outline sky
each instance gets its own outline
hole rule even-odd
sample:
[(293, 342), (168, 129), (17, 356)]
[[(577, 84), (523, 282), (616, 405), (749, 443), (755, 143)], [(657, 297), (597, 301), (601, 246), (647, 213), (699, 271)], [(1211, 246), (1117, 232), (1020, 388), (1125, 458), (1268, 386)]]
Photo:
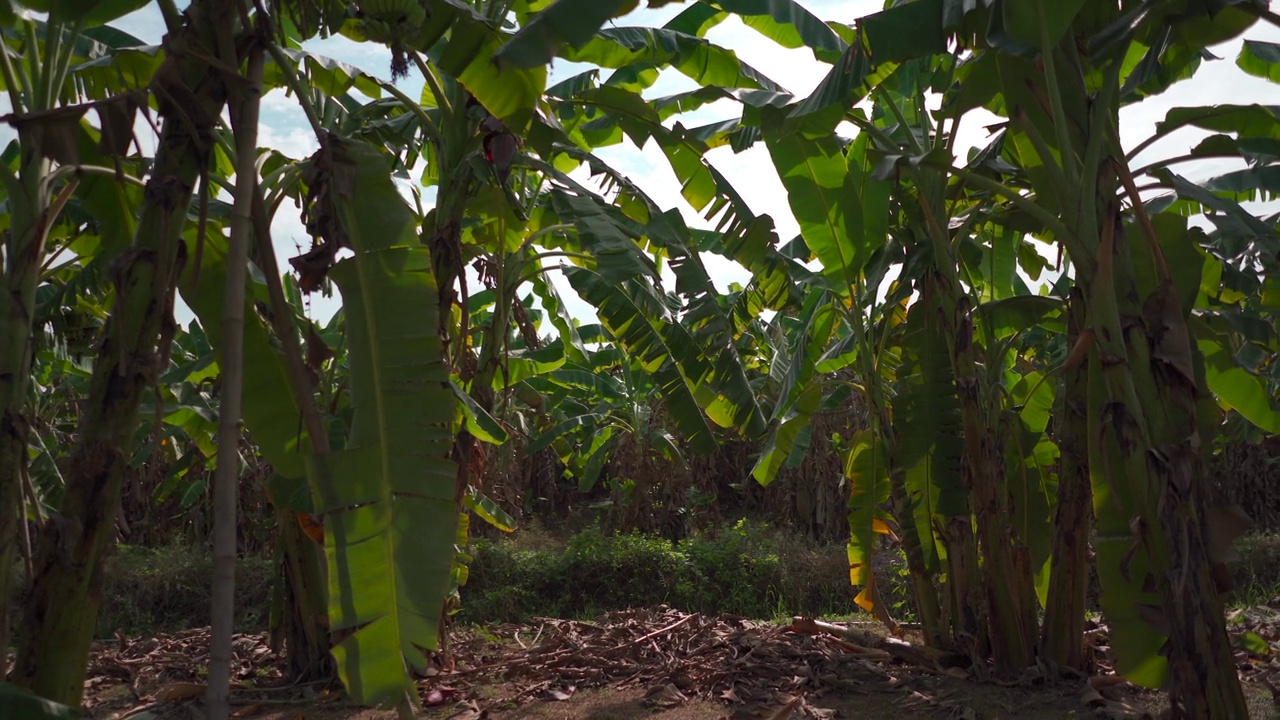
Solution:
[[(1120, 133), (1126, 149), (1137, 145), (1173, 105), (1243, 104), (1247, 103), (1280, 104), (1280, 86), (1246, 75), (1234, 65), (1244, 38), (1280, 43), (1280, 29), (1260, 21), (1241, 38), (1210, 49), (1220, 60), (1204, 62), (1195, 77), (1177, 84), (1165, 93), (1122, 110)], [(710, 30), (708, 40), (733, 50), (743, 60), (800, 98), (808, 95), (824, 77), (829, 66), (817, 61), (807, 49), (786, 50), (732, 18)], [(728, 147), (710, 151), (707, 160), (728, 177), (756, 214), (771, 214), (784, 243), (799, 232), (787, 205), (786, 194), (762, 143), (737, 155)], [(681, 199), (678, 182), (657, 146), (638, 148), (627, 141), (596, 153), (642, 188), (661, 208), (679, 207), (692, 226), (710, 227)], [(317, 142), (296, 103), (279, 90), (264, 97), (259, 145), (274, 148), (293, 158), (304, 158), (317, 148)], [(389, 52), (381, 46), (334, 37), (306, 43), (306, 50), (346, 62), (382, 79), (389, 79)], [(299, 247), (306, 249), (310, 241), (292, 203), (284, 203), (273, 225), (274, 243), (284, 269)], [(802, 5), (822, 19), (848, 23), (883, 7), (879, 0), (799, 0)], [(1148, 148), (1137, 160), (1137, 164), (1182, 154), (1209, 133), (1187, 128)], [(962, 161), (969, 149), (987, 143), (986, 125), (998, 119), (979, 110), (966, 116), (958, 133), (957, 155)], [(164, 26), (153, 4), (114, 24), (148, 42), (159, 42)], [(710, 255), (706, 260), (712, 279), (722, 292), (733, 282), (745, 284), (750, 275), (734, 262)], [(685, 7), (680, 2), (655, 10), (641, 10), (614, 21), (616, 27), (662, 25)], [(739, 107), (728, 100), (679, 117), (688, 127), (736, 116)], [(645, 96), (658, 97), (695, 88), (694, 82), (674, 71), (665, 71)], [(1194, 181), (1236, 168), (1227, 161), (1206, 161), (1177, 168)], [(595, 314), (561, 279), (558, 283), (571, 313), (587, 322)], [(326, 320), (339, 306), (337, 298), (324, 298), (314, 294), (309, 311), (315, 319)], [(413, 98), (420, 94), (423, 80), (415, 73), (399, 81), (399, 88)], [(552, 65), (550, 83), (580, 71), (582, 67), (560, 61)], [(190, 311), (179, 308), (179, 322), (188, 322)]]

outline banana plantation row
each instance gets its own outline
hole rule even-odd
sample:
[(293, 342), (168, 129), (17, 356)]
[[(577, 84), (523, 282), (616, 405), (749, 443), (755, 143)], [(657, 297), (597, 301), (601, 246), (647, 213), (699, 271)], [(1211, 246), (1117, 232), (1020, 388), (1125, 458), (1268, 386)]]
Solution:
[[(1079, 669), (1092, 548), (1119, 672), (1137, 684), (1167, 688), (1178, 716), (1234, 719), (1247, 715), (1226, 637), (1216, 566), (1241, 520), (1205, 479), (1205, 461), (1225, 423), (1249, 423), (1257, 434), (1280, 432), (1275, 318), (1280, 295), (1278, 223), (1241, 205), (1280, 192), (1280, 112), (1261, 104), (1176, 107), (1134, 148), (1121, 145), (1119, 111), (1192, 76), (1215, 45), (1278, 19), (1264, 0), (903, 1), (849, 24), (821, 21), (795, 0), (690, 0), (662, 27), (625, 26), (634, 2), (590, 0), (205, 0), (156, 2), (168, 33), (150, 46), (111, 25), (144, 0), (0, 2), (0, 65), (17, 139), (3, 151), (4, 284), (0, 315), (0, 598), (12, 598), (24, 562), (28, 581), (9, 679), (54, 702), (78, 704), (118, 507), (132, 466), (159, 456), (174, 476), (217, 462), (211, 711), (225, 713), (240, 423), (273, 470), (269, 491), (287, 561), (289, 654), (298, 677), (336, 670), (356, 701), (408, 705), (465, 575), (469, 517), (510, 529), (511, 519), (478, 484), (494, 445), (555, 450), (569, 473), (588, 489), (625, 437), (673, 463), (735, 437), (758, 443), (757, 482), (805, 459), (816, 414), (857, 399), (867, 405), (867, 427), (836, 441), (848, 487), (849, 561), (858, 604), (889, 622), (869, 568), (881, 533), (901, 541), (925, 643), (966, 653), (979, 673), (1010, 677), (1035, 664)], [(732, 16), (780, 47), (805, 49), (830, 70), (811, 95), (796, 97), (705, 35)], [(765, 146), (801, 233), (780, 239), (771, 216), (755, 213), (706, 153)], [(593, 153), (627, 140), (666, 162), (709, 229), (694, 228)], [(304, 159), (259, 146), (261, 94), (283, 89), (305, 114), (320, 148)], [(378, 76), (302, 49), (303, 41), (335, 34), (391, 48), (391, 78), (421, 74), (426, 86), (416, 99)], [(282, 276), (269, 235), (273, 219), (297, 206), (314, 243)], [(1241, 73), (1280, 80), (1280, 46), (1247, 40), (1235, 61)], [(978, 111), (999, 116), (986, 146), (956, 158), (959, 125)], [(1151, 144), (1188, 128), (1209, 133), (1183, 153), (1141, 166), (1134, 159)], [(742, 265), (751, 281), (726, 293), (715, 288), (705, 262), (713, 254)], [(337, 286), (343, 309), (323, 328), (307, 318), (305, 295)], [(598, 324), (581, 324), (567, 312), (553, 269), (597, 312)], [(684, 73), (698, 88), (662, 98), (650, 90), (662, 71)], [(686, 126), (682, 117), (718, 101), (737, 108), (730, 120)], [(1190, 180), (1202, 159), (1234, 160), (1231, 172)], [(553, 58), (590, 68), (554, 83), (547, 79)], [(178, 296), (199, 316), (189, 332), (174, 324)], [(298, 519), (323, 521), (323, 553)], [(10, 655), (9, 615), (0, 612), (0, 652)], [(657, 397), (668, 429), (638, 397)], [(420, 177), (407, 201), (397, 179)]]

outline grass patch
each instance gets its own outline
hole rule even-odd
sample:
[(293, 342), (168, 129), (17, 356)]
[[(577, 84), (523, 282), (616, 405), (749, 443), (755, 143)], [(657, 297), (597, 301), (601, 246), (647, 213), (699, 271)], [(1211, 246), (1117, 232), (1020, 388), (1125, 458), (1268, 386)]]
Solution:
[[(96, 628), (97, 637), (108, 637), (118, 629), (129, 635), (148, 635), (160, 632), (172, 632), (209, 624), (212, 558), (206, 549), (180, 545), (174, 545), (155, 549), (122, 545), (108, 562), (104, 574), (104, 600)], [(272, 560), (260, 558), (241, 558), (237, 564), (235, 607), (235, 625), (238, 632), (259, 630), (267, 626), (274, 573)]]
[(1228, 568), (1232, 582), (1232, 588), (1226, 600), (1228, 606), (1250, 606), (1267, 605), (1280, 596), (1280, 534), (1273, 532), (1245, 535), (1234, 542), (1233, 547), (1238, 554), (1236, 559), (1228, 562)]
[(604, 611), (665, 603), (689, 611), (768, 618), (798, 614), (828, 615), (849, 613), (853, 609), (844, 546), (814, 546), (795, 535), (754, 522), (744, 521), (715, 531), (699, 533), (677, 543), (641, 534), (608, 534), (596, 529), (585, 530), (560, 543), (536, 530), (526, 530), (496, 542), (478, 539), (473, 543), (469, 582), (462, 590), (461, 622), (521, 622), (533, 617), (589, 617)]
[[(149, 636), (158, 633), (170, 633), (209, 625), (211, 613), (210, 599), (212, 562), (208, 549), (176, 544), (153, 549), (127, 545), (118, 546), (103, 567), (103, 602), (95, 629), (95, 638), (109, 638), (118, 630), (129, 636)], [(235, 601), (235, 628), (238, 633), (263, 630), (269, 622), (271, 596), (275, 577), (273, 560), (267, 558), (245, 557), (237, 561)], [(15, 595), (8, 605), (11, 627), (18, 627), (30, 584), (24, 568), (19, 564), (14, 567)]]

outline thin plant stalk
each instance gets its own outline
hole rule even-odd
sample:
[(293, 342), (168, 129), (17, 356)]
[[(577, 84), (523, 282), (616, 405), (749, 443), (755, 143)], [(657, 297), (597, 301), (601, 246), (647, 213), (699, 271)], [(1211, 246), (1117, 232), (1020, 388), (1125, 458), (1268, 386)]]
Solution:
[(246, 75), (249, 85), (240, 88), (238, 102), (233, 104), (231, 117), (236, 144), (236, 188), (231, 218), (223, 310), (223, 340), (219, 361), (221, 376), (217, 467), (214, 486), (212, 614), (206, 706), (208, 716), (214, 720), (224, 720), (230, 715), (230, 678), (232, 655), (236, 550), (236, 529), (242, 389), (244, 380), (243, 349), (245, 314), (245, 290), (249, 239), (253, 232), (253, 208), (256, 198), (256, 152), (264, 59), (264, 52), (259, 48), (250, 53)]

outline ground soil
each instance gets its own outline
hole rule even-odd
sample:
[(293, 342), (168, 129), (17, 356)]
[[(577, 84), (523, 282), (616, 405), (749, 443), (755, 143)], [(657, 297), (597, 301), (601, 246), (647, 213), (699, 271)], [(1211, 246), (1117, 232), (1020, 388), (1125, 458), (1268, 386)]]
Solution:
[[(451, 636), (451, 662), (437, 662), (417, 684), (424, 706), (417, 716), (433, 720), (514, 720), (521, 718), (568, 720), (779, 720), (813, 718), (991, 719), (1156, 718), (1168, 707), (1161, 694), (1129, 686), (1106, 673), (1105, 649), (1096, 651), (1093, 677), (1047, 678), (1037, 671), (999, 682), (983, 669), (958, 667), (954, 656), (911, 660), (916, 647), (877, 643), (877, 636), (855, 627), (852, 635), (831, 624), (818, 629), (756, 622), (736, 617), (709, 617), (661, 607), (611, 613), (591, 622), (545, 619), (531, 625), (456, 629)], [(133, 640), (124, 637), (95, 646), (84, 702), (94, 720), (200, 720), (208, 630), (200, 629), (177, 634)], [(265, 634), (237, 636), (233, 717), (263, 720), (397, 720), (396, 712), (357, 707), (345, 701), (336, 683), (284, 684), (281, 659)], [(1275, 659), (1255, 642), (1255, 652), (1242, 651), (1238, 657), (1254, 720), (1280, 717), (1269, 691)], [(1238, 637), (1269, 627), (1276, 616), (1259, 609), (1252, 618), (1236, 618)]]

